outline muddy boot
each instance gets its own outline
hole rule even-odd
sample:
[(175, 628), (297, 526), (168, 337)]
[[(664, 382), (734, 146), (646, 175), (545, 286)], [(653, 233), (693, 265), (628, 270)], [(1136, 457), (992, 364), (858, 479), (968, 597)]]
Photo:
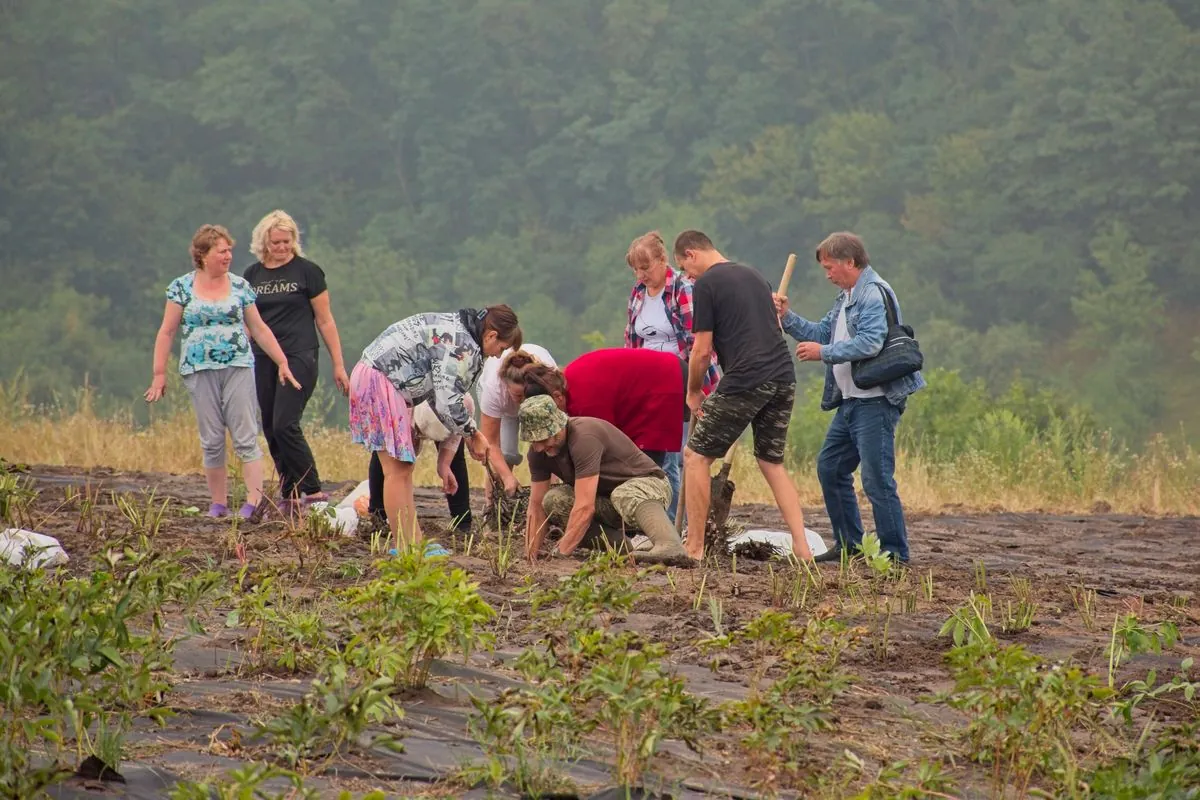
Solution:
[(693, 560), (689, 557), (680, 540), (664, 506), (660, 503), (648, 500), (637, 507), (635, 514), (635, 519), (643, 534), (651, 540), (653, 546), (649, 551), (635, 552), (634, 557), (639, 562), (665, 564), (673, 566), (694, 566)]

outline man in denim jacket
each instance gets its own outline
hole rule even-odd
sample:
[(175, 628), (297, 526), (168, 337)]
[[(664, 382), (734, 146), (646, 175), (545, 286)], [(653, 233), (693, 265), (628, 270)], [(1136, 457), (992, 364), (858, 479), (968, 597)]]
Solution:
[(830, 235), (817, 248), (816, 257), (831, 282), (842, 290), (829, 313), (819, 322), (808, 321), (787, 309), (787, 298), (774, 296), (784, 331), (800, 342), (795, 351), (800, 361), (823, 361), (827, 366), (821, 408), (825, 410), (837, 409), (818, 459), (818, 475), (836, 541), (835, 547), (815, 559), (819, 561), (839, 560), (843, 549), (851, 552), (859, 547), (864, 533), (853, 484), (853, 473), (861, 463), (863, 487), (873, 507), (876, 530), (883, 550), (902, 563), (909, 560), (905, 521), (894, 478), (894, 452), (895, 430), (908, 396), (926, 385), (919, 371), (879, 387), (861, 390), (851, 379), (851, 362), (876, 356), (883, 347), (888, 328), (887, 312), (881, 289), (890, 293), (899, 315), (899, 304), (889, 285), (872, 269), (863, 240), (853, 233), (841, 232)]

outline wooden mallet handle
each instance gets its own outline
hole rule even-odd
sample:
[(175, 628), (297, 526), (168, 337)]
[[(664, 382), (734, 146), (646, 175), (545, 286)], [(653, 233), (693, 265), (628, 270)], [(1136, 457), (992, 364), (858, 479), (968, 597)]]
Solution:
[(778, 294), (783, 297), (787, 296), (788, 287), (794, 268), (797, 258), (796, 254), (792, 253), (788, 257), (784, 271), (779, 285)]

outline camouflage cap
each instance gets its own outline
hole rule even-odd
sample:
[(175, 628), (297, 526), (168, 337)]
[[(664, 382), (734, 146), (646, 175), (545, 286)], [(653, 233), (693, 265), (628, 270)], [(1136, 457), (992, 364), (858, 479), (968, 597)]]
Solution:
[(520, 430), (519, 437), (522, 441), (531, 442), (542, 441), (555, 435), (565, 427), (569, 416), (558, 408), (552, 397), (545, 395), (525, 399), (520, 406), (518, 414)]

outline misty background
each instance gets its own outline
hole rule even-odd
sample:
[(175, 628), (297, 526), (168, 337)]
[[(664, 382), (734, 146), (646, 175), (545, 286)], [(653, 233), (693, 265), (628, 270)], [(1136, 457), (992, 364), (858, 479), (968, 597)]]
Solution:
[[(0, 383), (20, 380), (30, 401), (53, 402), (89, 385), (106, 408), (140, 413), (167, 282), (190, 269), (188, 242), (200, 223), (225, 224), (237, 238), (235, 273), (252, 263), (248, 232), (268, 210), (285, 208), (302, 226), (306, 254), (325, 269), (348, 368), (383, 327), (414, 312), (507, 302), (518, 311), (528, 340), (549, 347), (561, 363), (596, 346), (620, 346), (632, 276), (623, 255), (634, 236), (658, 228), (668, 241), (690, 226), (708, 231), (723, 252), (777, 281), (789, 251), (800, 257), (789, 295), (805, 316), (824, 315), (835, 296), (811, 254), (826, 233), (847, 228), (865, 236), (874, 266), (897, 290), (935, 380), (973, 382), (994, 396), (1035, 395), (1138, 443), (1153, 433), (1200, 433), (1200, 214), (1200, 4), (1190, 0), (362, 0), (212, 0), (9, 0), (0, 12)], [(311, 414), (344, 425), (324, 355), (322, 385)], [(818, 365), (797, 371), (806, 386), (822, 379)]]

